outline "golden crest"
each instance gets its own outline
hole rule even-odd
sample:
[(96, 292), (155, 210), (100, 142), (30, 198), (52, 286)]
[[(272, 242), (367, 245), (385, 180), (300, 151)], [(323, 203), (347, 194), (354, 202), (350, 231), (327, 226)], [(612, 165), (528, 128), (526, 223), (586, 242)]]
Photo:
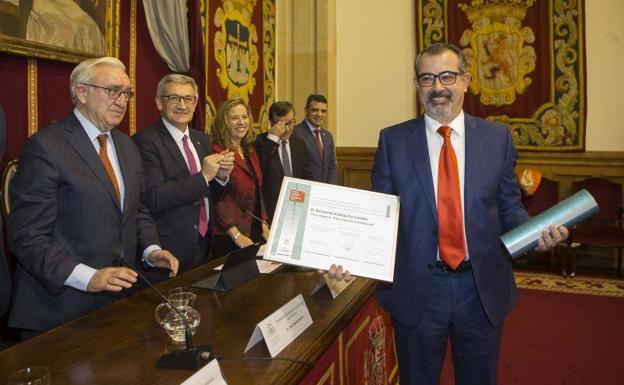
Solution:
[(476, 95), (480, 95), (480, 101), (486, 105), (508, 105), (514, 103), (517, 95), (523, 94), (532, 81), (530, 77), (524, 77), (535, 69), (537, 57), (534, 48), (524, 44), (535, 42), (535, 36), (533, 30), (529, 27), (522, 25), (527, 9), (533, 5), (536, 0), (473, 0), (470, 4), (460, 3), (459, 8), (467, 14), (469, 20), (472, 24), (472, 29), (465, 30), (460, 39), (460, 44), (468, 47), (463, 50), (468, 62), (468, 70), (473, 76), (470, 86), (471, 92)]
[(386, 366), (386, 328), (382, 316), (378, 314), (371, 323), (368, 330), (368, 335), (369, 349), (365, 351), (363, 357), (364, 385), (388, 385), (388, 372)]
[(227, 90), (228, 98), (239, 97), (249, 103), (249, 95), (253, 94), (256, 81), (255, 77), (258, 67), (259, 59), (258, 50), (256, 46), (258, 39), (256, 28), (251, 19), (257, 0), (223, 0), (222, 7), (217, 8), (214, 17), (214, 25), (220, 29), (215, 33), (214, 42), (215, 61), (221, 66), (217, 71), (220, 87)]

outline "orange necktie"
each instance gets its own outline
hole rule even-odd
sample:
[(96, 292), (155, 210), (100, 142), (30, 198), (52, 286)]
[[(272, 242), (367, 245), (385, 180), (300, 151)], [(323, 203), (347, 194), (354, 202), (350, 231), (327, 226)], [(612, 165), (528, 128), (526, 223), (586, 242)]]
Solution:
[(451, 128), (447, 126), (441, 126), (437, 131), (444, 139), (440, 154), (438, 172), (438, 215), (439, 237), (439, 246), (440, 258), (449, 266), (454, 270), (463, 261), (466, 256), (466, 250), (464, 236), (463, 220), (460, 191), (460, 186), (457, 159), (450, 140)]
[(108, 156), (107, 149), (107, 141), (108, 137), (105, 133), (97, 137), (100, 147), (99, 156), (103, 164), (112, 183), (114, 189), (117, 202), (120, 202), (120, 192), (117, 180)]

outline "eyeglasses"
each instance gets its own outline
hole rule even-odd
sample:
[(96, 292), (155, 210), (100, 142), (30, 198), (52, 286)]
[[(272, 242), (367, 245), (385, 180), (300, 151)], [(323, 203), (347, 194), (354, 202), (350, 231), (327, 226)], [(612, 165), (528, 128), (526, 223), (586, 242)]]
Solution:
[(417, 77), (418, 84), (422, 87), (429, 87), (434, 85), (436, 77), (442, 85), (451, 85), (455, 83), (458, 75), (463, 75), (462, 73), (451, 71), (445, 71), (438, 74), (426, 73), (418, 74)]
[(134, 95), (135, 95), (133, 91), (129, 90), (125, 90), (125, 91), (121, 88), (116, 87), (112, 88), (95, 85), (94, 84), (82, 83), (83, 85), (96, 88), (102, 89), (107, 91), (108, 95), (110, 98), (115, 100), (119, 98), (119, 96), (123, 94), (129, 101)]
[(171, 103), (175, 104), (179, 104), (181, 100), (185, 100), (183, 101), (188, 105), (193, 104), (196, 102), (197, 98), (194, 96), (190, 96), (170, 95), (163, 95), (160, 97), (167, 100)]

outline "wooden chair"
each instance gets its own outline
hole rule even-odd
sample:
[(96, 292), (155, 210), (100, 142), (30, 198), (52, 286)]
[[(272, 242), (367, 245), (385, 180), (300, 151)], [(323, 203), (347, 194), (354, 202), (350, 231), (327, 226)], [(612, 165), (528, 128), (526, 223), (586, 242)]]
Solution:
[[(531, 217), (535, 216), (558, 203), (559, 199), (559, 182), (543, 177), (542, 177), (538, 187), (534, 194), (530, 195), (523, 195), (522, 202), (528, 213)], [(550, 260), (552, 268), (556, 268), (556, 262), (557, 248), (550, 251)]]
[[(599, 206), (599, 212), (588, 220), (574, 228), (567, 244), (578, 243), (581, 247), (588, 246), (601, 248), (614, 249), (617, 251), (617, 277), (621, 277), (622, 267), (622, 250), (624, 247), (624, 238), (622, 196), (622, 185), (602, 178), (591, 177), (580, 181), (572, 182), (572, 189), (574, 193), (584, 188), (593, 195)], [(576, 261), (577, 247), (572, 247), (572, 262), (574, 267)]]
[(17, 164), (18, 160), (14, 159), (8, 163), (2, 173), (0, 196), (1, 200), (1, 206), (3, 218), (6, 224), (6, 218), (10, 212), (11, 207), (11, 203), (9, 193), (9, 187), (12, 180), (17, 170)]

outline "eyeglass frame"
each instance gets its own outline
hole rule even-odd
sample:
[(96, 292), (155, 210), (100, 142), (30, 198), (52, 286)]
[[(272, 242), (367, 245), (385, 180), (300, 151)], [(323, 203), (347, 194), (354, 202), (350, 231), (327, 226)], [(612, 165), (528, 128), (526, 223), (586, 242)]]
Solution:
[[(80, 83), (83, 85), (95, 88), (103, 89), (107, 91), (108, 97), (114, 100), (116, 100), (123, 94), (127, 99), (128, 100), (132, 99), (133, 96), (134, 98), (135, 93), (131, 90), (129, 90), (123, 91), (122, 88), (116, 87), (106, 87), (88, 83)], [(115, 93), (118, 92), (117, 96), (111, 95), (111, 93)]]
[[(169, 95), (161, 95), (160, 97), (167, 100), (170, 103), (174, 104), (178, 104), (181, 102), (180, 101), (184, 100), (185, 104), (189, 105), (193, 105), (194, 104), (198, 101), (198, 97), (187, 95), (189, 96), (184, 96), (173, 94)], [(178, 101), (174, 101), (170, 100), (173, 98), (178, 98)], [(192, 101), (187, 100), (188, 98), (192, 98)]]
[[(467, 74), (466, 72), (448, 71), (443, 71), (437, 74), (429, 73), (425, 73), (417, 74), (416, 79), (419, 86), (424, 87), (431, 87), (435, 85), (436, 79), (443, 85), (452, 85), (456, 83), (458, 76), (463, 76)], [(432, 76), (433, 80), (431, 84), (425, 85), (421, 83), (422, 76)], [(442, 80), (441, 76), (445, 76), (446, 75), (453, 75), (452, 81), (447, 83)]]

